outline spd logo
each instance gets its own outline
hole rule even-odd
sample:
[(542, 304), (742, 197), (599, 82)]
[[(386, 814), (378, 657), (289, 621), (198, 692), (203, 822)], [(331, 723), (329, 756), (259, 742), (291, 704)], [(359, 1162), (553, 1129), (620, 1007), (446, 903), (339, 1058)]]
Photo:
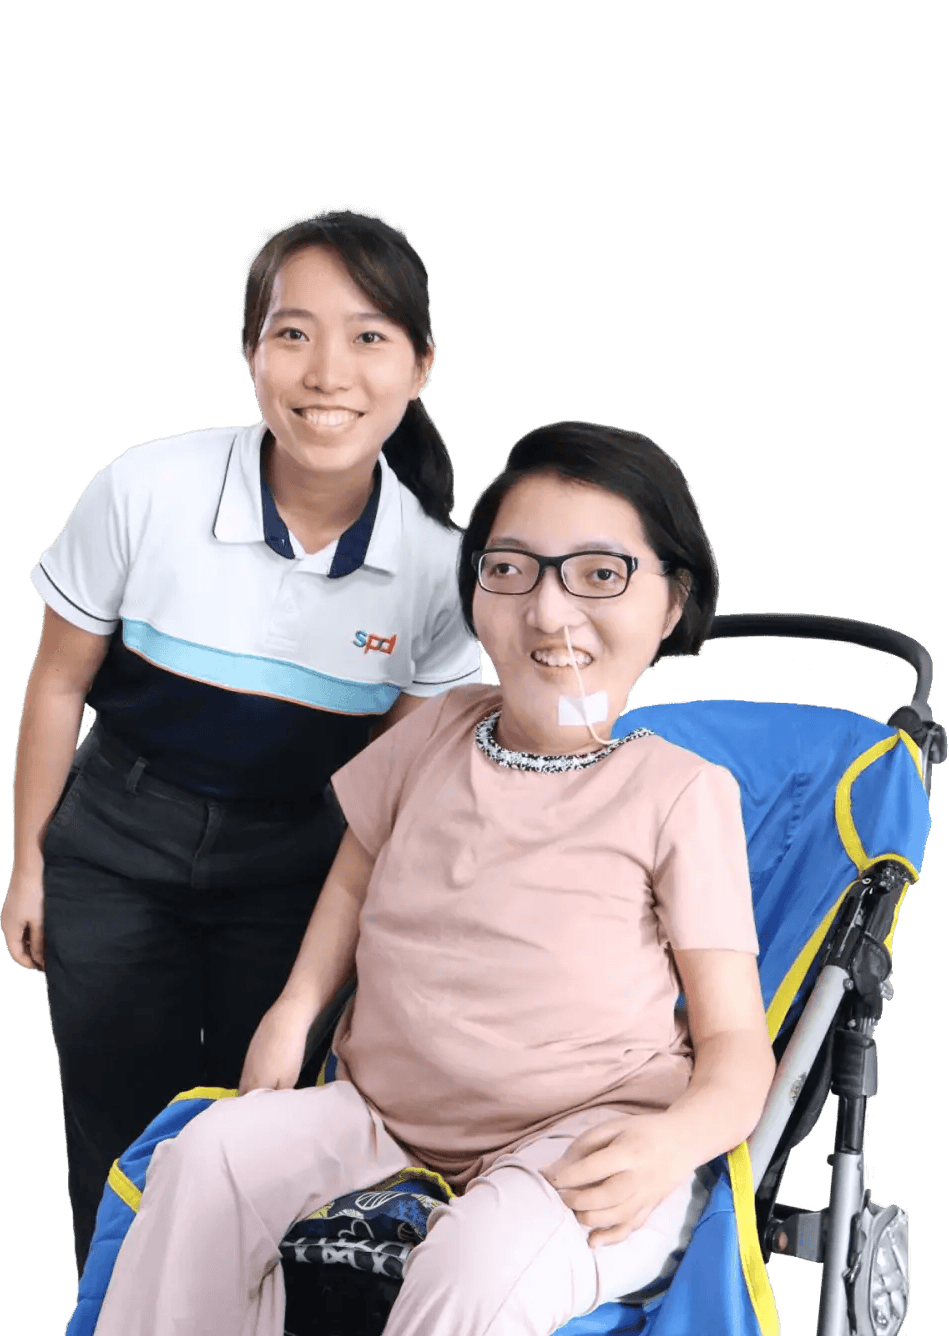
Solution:
[(364, 653), (375, 651), (391, 655), (398, 639), (396, 634), (386, 637), (373, 633), (358, 630), (352, 643), (357, 647), (362, 648)]

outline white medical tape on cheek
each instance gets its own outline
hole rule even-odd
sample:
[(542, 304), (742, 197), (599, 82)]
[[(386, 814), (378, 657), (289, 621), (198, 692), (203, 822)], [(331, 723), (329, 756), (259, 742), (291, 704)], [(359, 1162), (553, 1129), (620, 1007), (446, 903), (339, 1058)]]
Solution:
[(579, 666), (577, 662), (570, 634), (569, 627), (565, 624), (564, 631), (569, 656), (581, 693), (579, 697), (560, 696), (558, 712), (559, 723), (563, 726), (579, 724), (586, 727), (592, 738), (603, 746), (608, 745), (608, 740), (603, 738), (592, 725), (607, 719), (609, 707), (607, 694), (604, 690), (589, 696), (585, 691)]
[(607, 721), (609, 708), (608, 695), (604, 690), (592, 694), (576, 697), (561, 695), (559, 699), (558, 718), (559, 724), (565, 726), (584, 726)]

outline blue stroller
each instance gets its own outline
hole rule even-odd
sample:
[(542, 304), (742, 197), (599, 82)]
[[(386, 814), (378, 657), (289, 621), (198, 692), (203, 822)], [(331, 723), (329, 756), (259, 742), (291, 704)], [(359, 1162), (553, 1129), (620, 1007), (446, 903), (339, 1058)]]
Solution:
[[(932, 765), (946, 758), (946, 736), (927, 706), (933, 668), (928, 653), (912, 639), (883, 628), (834, 618), (762, 615), (718, 617), (711, 636), (792, 636), (845, 641), (895, 654), (916, 668), (914, 698), (884, 725), (845, 711), (808, 706), (721, 701), (646, 707), (626, 713), (616, 724), (617, 737), (643, 726), (731, 770), (740, 784), (760, 946), (760, 977), (778, 1069), (762, 1119), (750, 1140), (707, 1167), (708, 1202), (675, 1272), (647, 1289), (568, 1322), (562, 1336), (775, 1336), (780, 1328), (765, 1265), (772, 1252), (807, 1259), (823, 1265), (817, 1336), (895, 1336), (905, 1315), (908, 1292), (908, 1227), (903, 1210), (873, 1204), (863, 1183), (863, 1135), (867, 1100), (878, 1088), (874, 1030), (889, 996), (890, 952), (899, 908), (909, 885), (917, 879), (929, 827), (928, 796)], [(429, 1212), (451, 1192), (436, 1173), (409, 1169), (373, 1189), (349, 1194), (292, 1227), (282, 1246), (287, 1292), (286, 1336), (369, 1336), (382, 1330), (411, 1248), (424, 1237)], [(235, 1092), (195, 1089), (175, 1099), (113, 1168), (99, 1212), (96, 1233), (67, 1336), (91, 1336), (118, 1247), (137, 1208), (151, 1151), (215, 1099)], [(839, 1100), (829, 1206), (814, 1211), (781, 1205), (777, 1199), (790, 1151), (811, 1131), (830, 1092)], [(313, 1043), (326, 1043), (346, 997), (314, 1028)], [(328, 1056), (320, 1080), (332, 1080), (335, 1062)]]

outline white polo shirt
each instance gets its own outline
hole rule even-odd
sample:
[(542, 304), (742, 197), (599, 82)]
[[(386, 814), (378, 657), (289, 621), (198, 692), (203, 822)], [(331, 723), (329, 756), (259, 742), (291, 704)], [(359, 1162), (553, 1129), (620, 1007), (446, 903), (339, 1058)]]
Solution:
[(364, 745), (372, 717), (384, 714), (402, 691), (425, 697), (480, 678), (480, 652), (463, 622), (457, 589), (456, 565), (460, 536), (429, 518), (380, 456), (372, 495), (362, 515), (336, 542), (307, 556), (280, 519), (260, 467), (265, 424), (256, 427), (197, 432), (132, 448), (92, 480), (56, 542), (43, 555), (31, 578), (47, 604), (78, 628), (115, 638), (88, 697), (104, 729), (148, 759), (154, 773), (211, 796), (237, 797), (321, 789), (333, 772)]

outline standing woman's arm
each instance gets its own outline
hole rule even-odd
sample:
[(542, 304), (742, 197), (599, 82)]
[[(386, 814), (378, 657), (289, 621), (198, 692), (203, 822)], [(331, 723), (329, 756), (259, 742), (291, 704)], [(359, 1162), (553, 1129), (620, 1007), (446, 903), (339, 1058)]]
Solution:
[(81, 630), (47, 607), (37, 657), (28, 684), (19, 738), (14, 791), (14, 867), (0, 922), (8, 948), (15, 961), (26, 968), (44, 969), (43, 922), (43, 837), (52, 812), (63, 787), (75, 751), (86, 695), (107, 651), (110, 637)]
[(370, 732), (370, 741), (374, 739), (409, 715), (416, 709), (425, 703), (426, 697), (411, 695), (403, 691), (385, 715), (381, 716)]

